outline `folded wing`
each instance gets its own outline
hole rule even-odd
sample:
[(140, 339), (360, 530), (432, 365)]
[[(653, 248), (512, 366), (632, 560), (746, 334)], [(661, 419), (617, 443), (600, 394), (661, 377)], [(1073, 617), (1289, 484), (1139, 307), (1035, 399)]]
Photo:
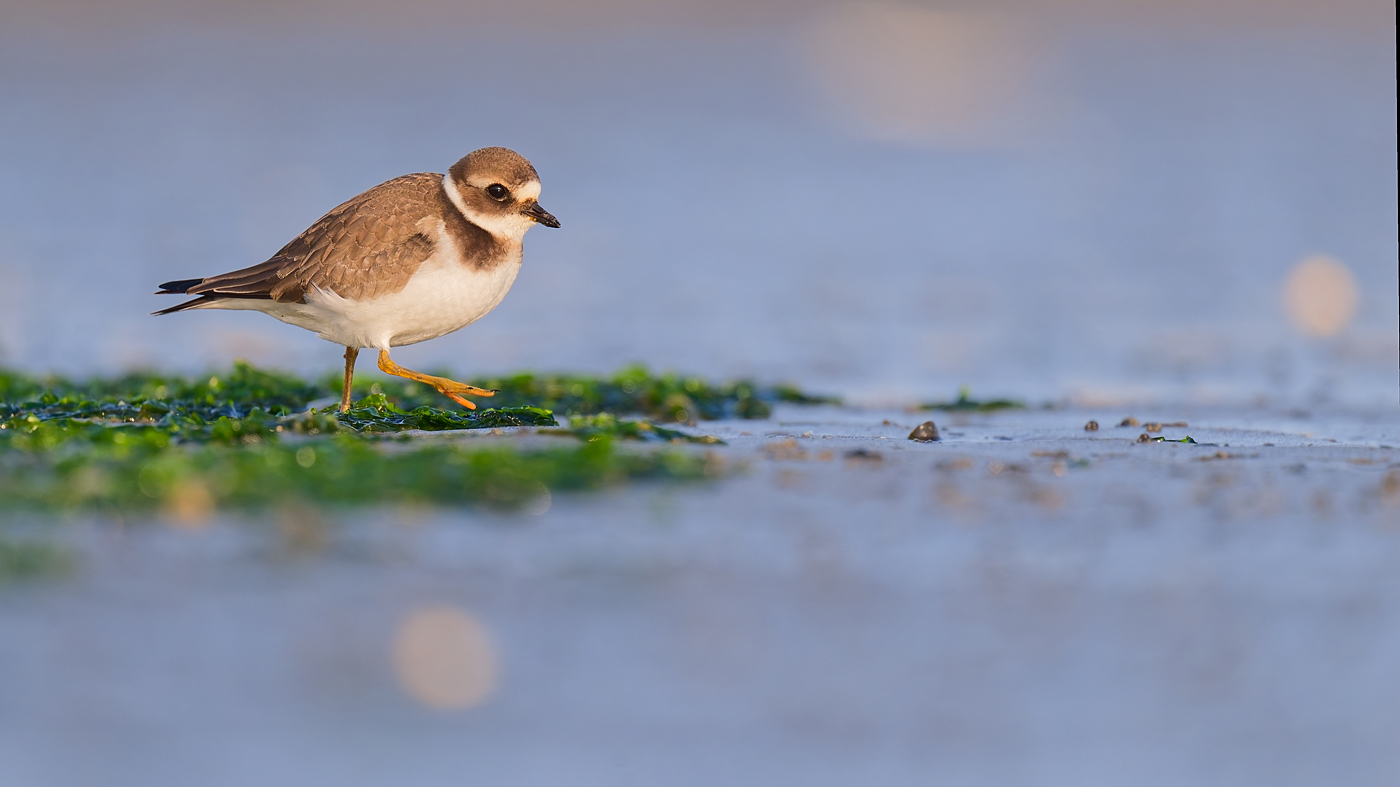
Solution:
[(317, 288), (351, 300), (368, 300), (400, 290), (432, 252), (441, 208), (441, 174), (419, 173), (397, 178), (370, 189), (332, 210), (266, 261), (247, 268), (207, 278), (173, 281), (162, 284), (160, 294), (187, 294), (201, 297), (158, 312), (164, 314), (207, 305), (222, 299), (261, 299), (284, 303), (305, 303), (306, 293)]

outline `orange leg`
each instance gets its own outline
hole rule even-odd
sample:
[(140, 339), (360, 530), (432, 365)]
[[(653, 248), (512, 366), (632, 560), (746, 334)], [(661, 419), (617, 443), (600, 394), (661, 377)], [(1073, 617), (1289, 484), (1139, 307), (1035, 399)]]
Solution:
[(345, 412), (350, 409), (351, 401), (351, 392), (355, 363), (359, 352), (358, 348), (346, 347), (345, 356), (345, 366), (343, 392), (340, 407), (340, 412)]
[(424, 374), (400, 367), (391, 359), (387, 351), (381, 350), (378, 357), (378, 368), (388, 374), (424, 383), (429, 385), (468, 409), (476, 409), (476, 405), (467, 399), (462, 398), (461, 394), (468, 394), (476, 396), (493, 396), (498, 391), (479, 388), (444, 378)]

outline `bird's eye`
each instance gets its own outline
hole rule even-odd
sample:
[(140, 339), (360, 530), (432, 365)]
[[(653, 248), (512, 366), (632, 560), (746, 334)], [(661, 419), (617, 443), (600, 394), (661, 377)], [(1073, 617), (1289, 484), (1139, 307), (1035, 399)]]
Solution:
[(486, 188), (487, 194), (493, 199), (498, 201), (503, 200), (509, 196), (509, 192), (507, 188), (500, 184), (492, 184)]

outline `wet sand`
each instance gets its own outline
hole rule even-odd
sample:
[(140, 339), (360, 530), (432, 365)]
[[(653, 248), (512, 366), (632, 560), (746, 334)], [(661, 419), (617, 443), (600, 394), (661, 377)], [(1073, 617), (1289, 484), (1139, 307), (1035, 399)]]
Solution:
[[(617, 784), (1386, 785), (1400, 780), (1393, 739), (1400, 719), (1400, 427), (1383, 412), (1142, 408), (1135, 412), (1061, 409), (960, 414), (781, 406), (772, 420), (705, 423), (729, 475), (697, 485), (637, 485), (596, 494), (561, 495), (517, 515), (468, 510), (283, 511), (264, 517), (224, 518), (190, 531), (151, 522), (71, 521), (61, 529), (81, 560), (71, 575), (5, 587), (0, 603), (0, 782), (7, 784)], [(1151, 434), (1198, 443), (1136, 442), (1143, 429), (1116, 426), (1123, 417), (1190, 424)], [(415, 663), (405, 639), (415, 619), (442, 662)], [(921, 445), (904, 437), (931, 416), (944, 439)], [(486, 440), (556, 440), (501, 434)]]
[[(74, 3), (32, 3), (0, 31), (0, 364), (46, 374), (225, 369), (234, 357), (308, 377), (338, 370), (341, 349), (258, 315), (226, 313), (155, 319), (154, 283), (256, 264), (345, 198), (406, 171), (440, 171), (475, 146), (507, 144), (533, 159), (563, 230), (531, 232), (526, 267), (503, 305), (469, 330), (396, 353), (405, 366), (480, 375), (535, 368), (607, 373), (633, 361), (715, 377), (783, 381), (866, 404), (972, 393), (1069, 402), (1158, 401), (1181, 406), (956, 414), (785, 406), (770, 421), (703, 424), (730, 474), (709, 484), (651, 485), (537, 501), (532, 513), (374, 509), (337, 515), (294, 509), (176, 529), (166, 522), (0, 516), (0, 537), (58, 539), (78, 557), (71, 574), (0, 586), (0, 786), (16, 785), (1073, 785), (1400, 785), (1400, 419), (1395, 418), (1396, 158), (1393, 6), (1230, 3), (1102, 17), (1112, 4), (998, 4), (989, 46), (939, 47), (916, 37), (827, 35), (846, 13), (757, 1), (712, 14), (757, 17), (742, 24), (640, 14), (650, 3), (608, 4), (614, 21), (578, 26), (589, 3), (502, 24), (539, 5), (425, 2), (324, 15), (317, 4), (125, 4), (74, 12)], [(864, 64), (888, 64), (897, 38), (915, 55), (965, 49), (973, 68), (895, 69), (875, 86), (928, 85), (941, 75), (1013, 74), (1009, 105), (947, 137), (894, 141), (869, 121)], [(1283, 299), (1295, 264), (1320, 253), (1350, 269), (1358, 295), (1331, 330), (1307, 330)], [(1191, 426), (1147, 433), (1199, 444), (1138, 443), (1123, 417)], [(1023, 15), (1033, 47), (1015, 51), (999, 11)], [(932, 7), (880, 2), (877, 12), (928, 22)], [(944, 440), (914, 445), (904, 436), (932, 416)], [(1310, 410), (1203, 407), (1262, 398)], [(435, 8), (483, 22), (447, 24)]]

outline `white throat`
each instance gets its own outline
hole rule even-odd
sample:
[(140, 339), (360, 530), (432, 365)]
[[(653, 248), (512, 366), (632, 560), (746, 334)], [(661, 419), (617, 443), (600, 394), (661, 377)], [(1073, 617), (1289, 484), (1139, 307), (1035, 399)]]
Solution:
[(512, 213), (504, 215), (486, 215), (471, 209), (462, 197), (450, 172), (443, 178), (443, 187), (453, 205), (471, 222), (497, 237), (507, 241), (519, 242), (535, 222), (530, 218), (520, 213)]

